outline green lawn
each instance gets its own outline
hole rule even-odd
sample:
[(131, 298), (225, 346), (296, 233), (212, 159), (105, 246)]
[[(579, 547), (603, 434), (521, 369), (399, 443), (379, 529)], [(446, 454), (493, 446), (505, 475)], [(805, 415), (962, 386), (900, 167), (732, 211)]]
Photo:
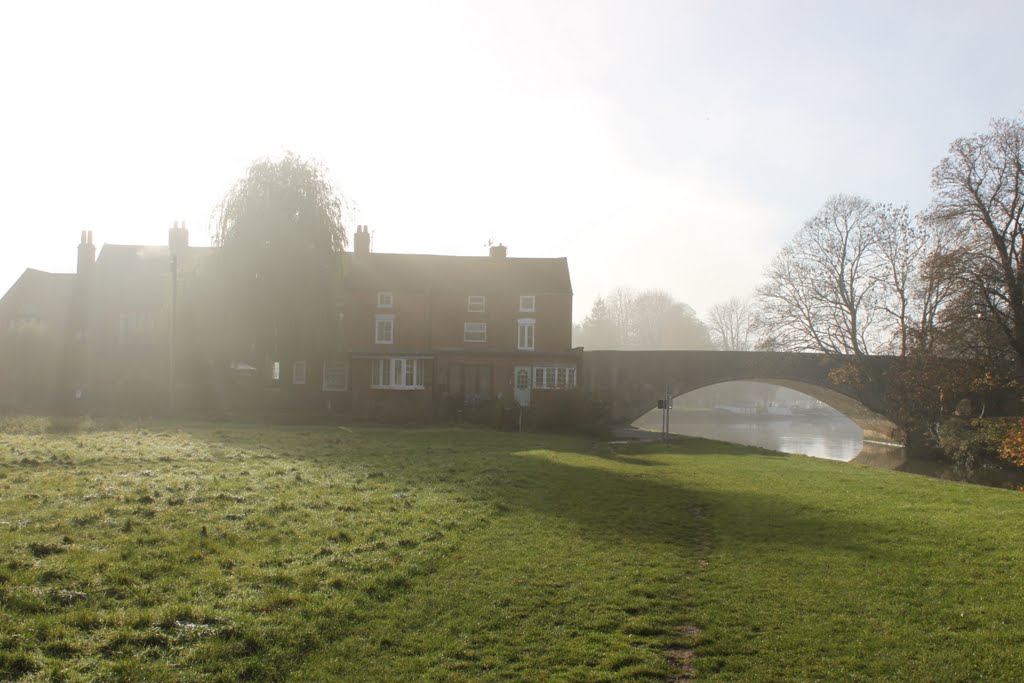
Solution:
[(673, 445), (613, 449), (585, 438), (454, 429), (274, 428), (197, 425), (69, 429), (59, 422), (49, 434), (44, 421), (14, 420), (0, 434), (0, 680), (234, 681), (239, 680), (440, 681), (831, 680), (1018, 680), (1024, 676), (1024, 495), (699, 440)]

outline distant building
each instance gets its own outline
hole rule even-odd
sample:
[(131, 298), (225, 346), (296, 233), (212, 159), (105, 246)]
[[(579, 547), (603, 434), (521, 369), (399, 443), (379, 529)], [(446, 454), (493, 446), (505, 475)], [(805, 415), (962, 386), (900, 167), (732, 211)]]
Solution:
[[(342, 253), (342, 339), (335, 351), (323, 358), (275, 359), (260, 367), (239, 362), (226, 369), (209, 365), (209, 372), (246, 380), (241, 386), (262, 395), (276, 391), (281, 404), (379, 419), (426, 419), (458, 415), (463, 409), (498, 403), (528, 405), (577, 384), (582, 353), (571, 348), (572, 290), (566, 258), (508, 258), (505, 246), (491, 247), (489, 255), (477, 257), (372, 253), (368, 228), (360, 225), (353, 236), (353, 252)], [(104, 245), (97, 256), (91, 233), (82, 232), (76, 274), (57, 274), (28, 269), (0, 301), (0, 407), (10, 409), (73, 411), (111, 410), (113, 396), (135, 391), (157, 406), (166, 406), (170, 370), (171, 266), (173, 258), (180, 292), (213, 249), (190, 247), (186, 227), (174, 224), (166, 246)], [(215, 392), (206, 391), (201, 412), (222, 409)], [(190, 413), (197, 398), (183, 386), (179, 408)]]

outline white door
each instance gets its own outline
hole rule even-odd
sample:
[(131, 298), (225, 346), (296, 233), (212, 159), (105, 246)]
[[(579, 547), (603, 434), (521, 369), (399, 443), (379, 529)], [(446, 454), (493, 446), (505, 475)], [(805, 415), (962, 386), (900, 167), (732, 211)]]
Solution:
[(531, 367), (516, 367), (514, 371), (514, 380), (515, 384), (514, 395), (516, 402), (521, 406), (527, 406), (530, 404), (531, 372)]

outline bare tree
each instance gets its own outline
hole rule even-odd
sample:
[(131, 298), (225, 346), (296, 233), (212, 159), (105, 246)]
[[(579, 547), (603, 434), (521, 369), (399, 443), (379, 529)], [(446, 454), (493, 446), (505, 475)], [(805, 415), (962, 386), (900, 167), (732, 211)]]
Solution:
[(861, 355), (874, 352), (880, 345), (874, 300), (878, 293), (874, 259), (876, 207), (860, 197), (837, 195), (828, 199), (822, 209), (804, 225), (794, 238), (768, 266), (765, 282), (757, 289), (762, 346), (775, 349)]
[(928, 245), (927, 235), (910, 217), (908, 206), (876, 205), (874, 220), (870, 223), (872, 247), (875, 262), (871, 272), (879, 294), (875, 299), (879, 312), (883, 314), (882, 325), (887, 328), (889, 338), (887, 346), (903, 356), (907, 354), (910, 342), (913, 313), (914, 281)]
[(676, 300), (663, 290), (644, 290), (633, 299), (632, 334), (637, 348), (649, 350), (712, 349), (710, 336), (706, 327), (699, 319), (692, 307)]
[(954, 140), (948, 154), (933, 171), (932, 184), (935, 194), (929, 213), (932, 219), (953, 225), (963, 236), (963, 280), (975, 304), (981, 308), (977, 313), (997, 328), (1012, 352), (1019, 370), (1024, 371), (1024, 225), (1024, 121), (999, 119), (992, 122), (990, 132)]
[(712, 348), (708, 331), (690, 306), (676, 300), (662, 290), (646, 290), (638, 293), (626, 288), (616, 288), (607, 297), (597, 298), (590, 313), (577, 330), (577, 343), (591, 349), (628, 349), (645, 350), (700, 349)]
[(941, 352), (947, 356), (959, 355), (956, 351), (957, 344), (949, 344), (951, 330), (942, 331), (941, 327), (962, 328), (961, 321), (953, 322), (950, 314), (956, 303), (964, 299), (964, 251), (961, 237), (949, 229), (947, 224), (926, 224), (922, 232), (927, 244), (920, 254), (920, 261), (916, 264), (910, 292), (913, 319), (908, 320), (905, 335), (909, 350), (925, 354), (932, 354), (940, 350), (937, 345), (943, 345)]
[(743, 351), (752, 349), (754, 332), (754, 308), (750, 298), (733, 297), (727, 301), (713, 305), (708, 315), (707, 324), (713, 343), (722, 350)]

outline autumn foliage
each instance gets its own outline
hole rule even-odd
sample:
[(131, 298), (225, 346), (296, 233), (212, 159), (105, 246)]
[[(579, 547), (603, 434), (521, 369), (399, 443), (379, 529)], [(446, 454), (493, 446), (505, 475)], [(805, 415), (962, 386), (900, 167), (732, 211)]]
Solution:
[(999, 449), (999, 455), (1002, 459), (1019, 467), (1024, 468), (1024, 417), (1012, 422), (1005, 437), (1001, 443)]

